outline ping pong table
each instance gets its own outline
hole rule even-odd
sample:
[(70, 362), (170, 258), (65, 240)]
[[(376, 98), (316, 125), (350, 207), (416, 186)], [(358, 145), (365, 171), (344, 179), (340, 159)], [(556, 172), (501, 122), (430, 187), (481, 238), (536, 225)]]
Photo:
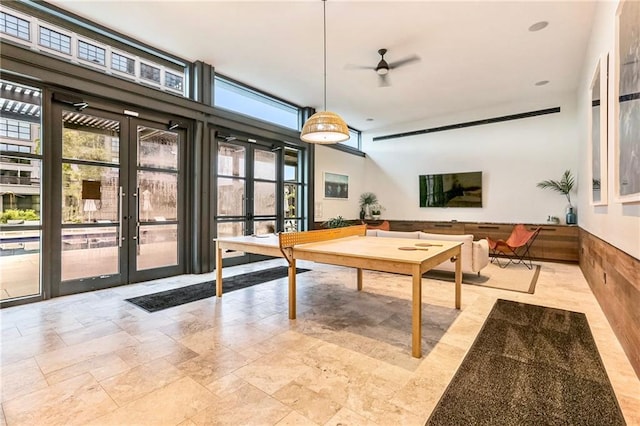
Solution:
[(216, 295), (222, 297), (222, 266), (223, 250), (233, 250), (276, 257), (283, 257), (288, 261), (289, 299), (289, 319), (296, 319), (296, 261), (301, 260), (357, 268), (357, 289), (362, 290), (362, 270), (371, 270), (403, 274), (412, 276), (412, 355), (417, 358), (421, 358), (422, 286), (422, 275), (427, 271), (447, 260), (455, 261), (455, 307), (460, 310), (461, 302), (461, 242), (420, 240), (410, 239), (378, 237), (365, 237), (366, 225), (334, 229), (284, 233), (276, 235), (216, 238)]

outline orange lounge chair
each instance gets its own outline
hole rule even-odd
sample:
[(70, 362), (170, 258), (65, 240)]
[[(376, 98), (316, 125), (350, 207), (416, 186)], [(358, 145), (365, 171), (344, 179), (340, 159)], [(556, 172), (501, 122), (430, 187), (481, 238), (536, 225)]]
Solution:
[[(504, 268), (511, 264), (523, 263), (528, 269), (532, 269), (532, 261), (529, 252), (530, 247), (533, 244), (541, 229), (540, 226), (533, 230), (528, 230), (523, 224), (516, 224), (511, 234), (506, 240), (494, 240), (486, 236), (488, 242), (491, 255), (491, 262), (496, 262), (500, 268)], [(500, 261), (500, 257), (505, 257), (509, 260), (503, 265)]]
[(386, 219), (379, 224), (367, 224), (366, 222), (362, 221), (361, 222), (362, 224), (366, 224), (367, 225), (367, 229), (376, 229), (380, 230), (389, 231), (390, 229), (390, 224)]

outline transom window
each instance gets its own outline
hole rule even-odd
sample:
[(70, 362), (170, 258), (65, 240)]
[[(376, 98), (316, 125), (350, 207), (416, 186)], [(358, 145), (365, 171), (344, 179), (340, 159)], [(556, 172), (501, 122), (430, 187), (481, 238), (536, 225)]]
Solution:
[(28, 21), (15, 16), (4, 12), (0, 12), (0, 31), (6, 34), (25, 40), (30, 40), (30, 25)]
[(293, 129), (299, 130), (298, 117), (298, 108), (277, 99), (258, 92), (249, 88), (216, 75), (214, 82), (214, 93), (215, 97), (214, 102), (215, 106), (230, 110), (249, 116)]
[(40, 30), (39, 45), (67, 54), (71, 54), (71, 37), (45, 27), (40, 26)]
[[(79, 23), (90, 32), (86, 35), (75, 32), (59, 23), (53, 24), (8, 7), (9, 1), (0, 3), (0, 36), (22, 44), (31, 49), (55, 55), (75, 63), (99, 69), (105, 73), (133, 80), (137, 83), (151, 83), (154, 88), (185, 96), (185, 74), (186, 64), (178, 59), (166, 55), (161, 52), (138, 46), (133, 41), (130, 45), (131, 51), (127, 49), (123, 51), (109, 44), (95, 41), (89, 33), (104, 33), (89, 24)], [(139, 49), (150, 55), (143, 60)], [(114, 35), (112, 39), (122, 41)], [(79, 24), (77, 20), (73, 20), (74, 24)]]
[(167, 72), (165, 72), (165, 86), (173, 89), (182, 91), (183, 89), (183, 77), (178, 75)]
[(105, 66), (105, 57), (106, 51), (102, 48), (91, 44), (81, 40), (78, 40), (78, 58), (86, 60), (101, 65)]
[(360, 150), (360, 132), (351, 128), (349, 128), (350, 139), (346, 141), (339, 143), (342, 145), (351, 147)]
[(111, 69), (128, 74), (133, 75), (135, 74), (135, 60), (125, 56), (112, 52), (111, 59)]
[(140, 77), (144, 79), (160, 83), (160, 69), (144, 63), (141, 63), (140, 73)]

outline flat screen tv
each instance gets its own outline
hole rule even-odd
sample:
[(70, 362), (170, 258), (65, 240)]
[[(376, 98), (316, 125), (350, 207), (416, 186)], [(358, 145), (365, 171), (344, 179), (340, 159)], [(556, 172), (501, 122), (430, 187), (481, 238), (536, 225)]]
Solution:
[(482, 172), (464, 172), (460, 173), (452, 173), (419, 175), (420, 207), (482, 207)]

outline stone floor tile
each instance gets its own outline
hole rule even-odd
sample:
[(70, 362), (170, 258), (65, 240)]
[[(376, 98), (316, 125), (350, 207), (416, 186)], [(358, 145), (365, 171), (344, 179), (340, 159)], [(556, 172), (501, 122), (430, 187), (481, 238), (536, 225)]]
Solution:
[[(209, 280), (216, 274), (186, 275), (64, 297), (0, 310), (2, 383), (2, 405), (0, 424), (165, 424), (189, 426), (202, 424), (265, 425), (285, 424), (368, 425), (423, 424), (445, 390), (498, 298), (584, 312), (628, 425), (640, 423), (640, 382), (577, 265), (543, 263), (534, 295), (463, 284), (462, 310), (453, 309), (453, 286), (449, 283), (423, 279), (423, 357), (411, 357), (411, 280), (404, 276), (365, 271), (363, 292), (355, 289), (355, 270), (301, 261), (298, 266), (312, 270), (298, 277), (297, 320), (289, 320), (286, 279), (228, 293), (221, 298), (213, 297), (150, 314), (124, 299)], [(222, 270), (225, 277), (285, 264), (281, 258)]]
[(218, 398), (199, 384), (187, 377), (183, 377), (128, 404), (118, 408), (103, 416), (97, 418), (86, 424), (95, 426), (114, 425), (176, 425), (187, 420), (210, 405), (215, 404)]
[(214, 403), (191, 418), (198, 425), (227, 425), (231, 426), (242, 425), (273, 425), (280, 421), (291, 412), (290, 408), (258, 389), (250, 385), (245, 385), (234, 392), (222, 398), (217, 399)]
[(182, 377), (182, 373), (167, 361), (163, 359), (158, 359), (152, 361), (147, 364), (140, 365), (118, 375), (111, 377), (100, 382), (101, 385), (114, 401), (120, 406), (124, 405), (150, 393)]
[(89, 373), (85, 374), (11, 400), (3, 403), (4, 412), (8, 424), (23, 425), (54, 425), (58, 424), (83, 425), (95, 418), (118, 408), (116, 404)]

